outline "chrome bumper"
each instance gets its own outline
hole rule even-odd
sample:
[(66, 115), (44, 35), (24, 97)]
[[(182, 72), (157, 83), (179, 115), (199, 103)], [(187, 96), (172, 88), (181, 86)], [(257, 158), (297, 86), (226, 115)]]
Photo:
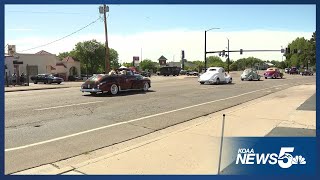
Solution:
[(94, 88), (90, 89), (82, 89), (81, 87), (80, 91), (85, 92), (93, 92), (97, 93), (98, 92), (103, 92), (99, 89)]

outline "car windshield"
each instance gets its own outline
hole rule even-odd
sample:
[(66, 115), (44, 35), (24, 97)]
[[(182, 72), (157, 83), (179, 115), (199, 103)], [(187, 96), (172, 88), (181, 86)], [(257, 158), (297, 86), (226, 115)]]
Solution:
[(245, 69), (243, 73), (246, 74), (248, 74), (252, 71), (250, 69), (246, 69), (246, 71)]
[(216, 69), (209, 69), (209, 71), (216, 71)]
[(104, 76), (100, 74), (96, 74), (94, 75), (87, 80), (92, 81), (97, 81), (102, 77)]

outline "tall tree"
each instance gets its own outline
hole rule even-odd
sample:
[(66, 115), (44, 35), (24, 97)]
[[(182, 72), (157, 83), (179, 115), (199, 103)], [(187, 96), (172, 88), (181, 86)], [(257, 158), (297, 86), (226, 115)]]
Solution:
[(156, 71), (156, 67), (155, 62), (151, 61), (153, 60), (147, 59), (143, 59), (145, 60), (141, 61), (140, 66), (141, 70), (149, 70)]
[[(74, 57), (79, 60), (80, 60), (81, 64), (81, 71), (90, 74), (96, 73), (100, 73), (104, 72), (105, 68), (105, 45), (95, 40), (91, 40), (89, 41), (79, 42), (76, 44), (74, 49), (70, 52), (59, 53), (60, 57), (67, 56), (69, 55)], [(119, 66), (118, 59), (118, 55), (117, 51), (111, 48), (109, 48), (110, 54), (110, 67), (113, 68), (118, 68)]]

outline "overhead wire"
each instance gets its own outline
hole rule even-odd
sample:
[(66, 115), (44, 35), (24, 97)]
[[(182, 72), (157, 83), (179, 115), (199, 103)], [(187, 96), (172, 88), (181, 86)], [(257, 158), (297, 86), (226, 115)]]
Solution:
[(95, 23), (100, 19), (102, 18), (100, 17), (98, 18), (87, 25), (67, 35), (63, 37), (48, 43), (42, 45), (27, 49), (20, 51), (18, 52), (23, 52), (35, 49), (49, 45), (61, 40), (62, 40), (80, 31), (90, 26)]

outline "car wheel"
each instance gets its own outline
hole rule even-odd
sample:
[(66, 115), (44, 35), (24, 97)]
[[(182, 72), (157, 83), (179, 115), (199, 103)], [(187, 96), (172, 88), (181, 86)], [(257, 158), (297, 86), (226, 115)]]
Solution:
[(117, 85), (116, 84), (112, 84), (110, 88), (110, 92), (112, 95), (116, 95), (118, 93), (119, 89)]
[(232, 78), (229, 79), (231, 80), (227, 83), (231, 84), (232, 82)]
[(217, 78), (216, 83), (218, 86), (220, 84), (220, 80), (221, 79)]
[(203, 83), (205, 82), (200, 82), (201, 85), (205, 84)]
[(61, 82), (56, 83), (59, 84), (61, 84)]
[(267, 79), (267, 77), (264, 78)]
[(34, 84), (37, 84), (37, 81), (34, 81)]
[(96, 95), (98, 93), (94, 92), (90, 92), (91, 95)]
[(144, 92), (148, 91), (149, 88), (149, 86), (150, 88), (149, 83), (145, 82), (143, 87), (143, 91), (146, 91)]
[(245, 79), (241, 78), (241, 82), (242, 81)]

